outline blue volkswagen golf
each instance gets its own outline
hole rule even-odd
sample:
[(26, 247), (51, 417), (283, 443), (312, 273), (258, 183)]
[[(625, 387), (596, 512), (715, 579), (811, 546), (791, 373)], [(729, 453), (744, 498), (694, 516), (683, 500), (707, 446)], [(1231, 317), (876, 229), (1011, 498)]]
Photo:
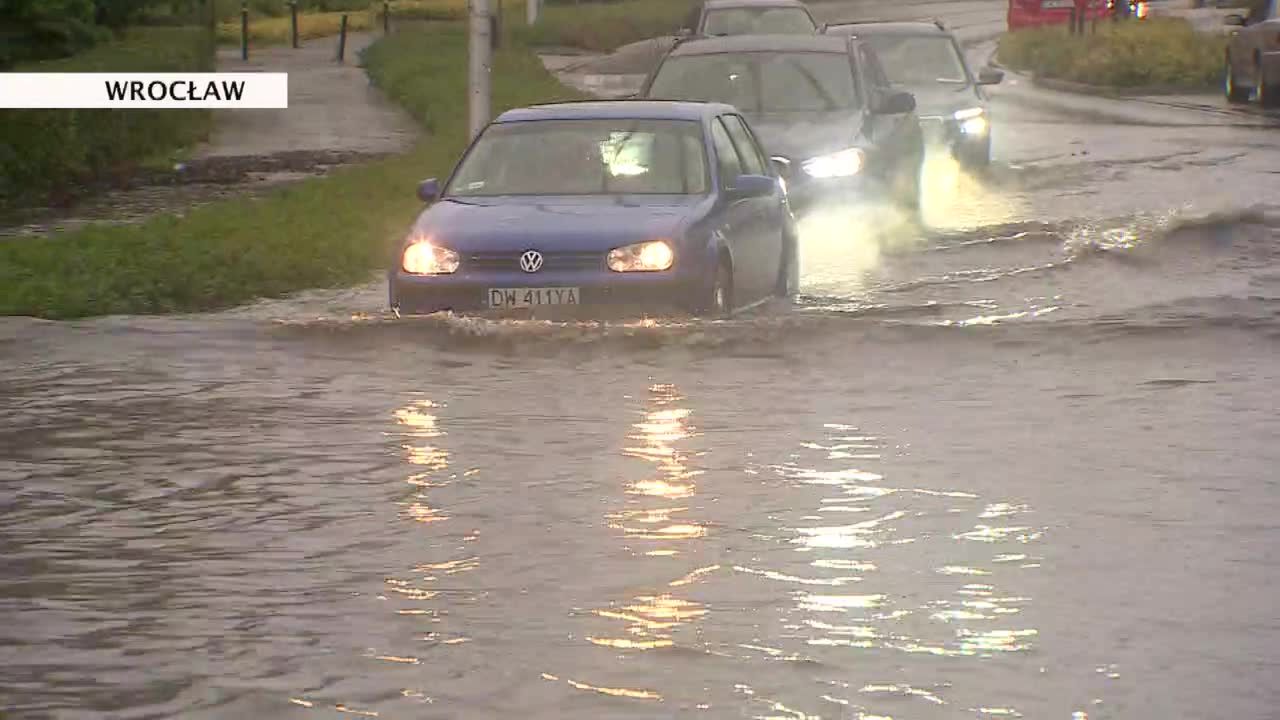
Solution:
[(793, 295), (799, 280), (795, 226), (783, 182), (738, 111), (728, 105), (692, 102), (641, 101), (595, 101), (537, 106), (506, 111), (477, 137), (443, 186), (434, 178), (419, 184), (419, 197), (429, 204), (398, 248), (390, 275), (390, 306), (403, 315), (446, 311), (512, 311), (544, 316), (573, 305), (578, 313), (620, 309), (624, 314), (674, 311), (719, 316), (777, 295)]

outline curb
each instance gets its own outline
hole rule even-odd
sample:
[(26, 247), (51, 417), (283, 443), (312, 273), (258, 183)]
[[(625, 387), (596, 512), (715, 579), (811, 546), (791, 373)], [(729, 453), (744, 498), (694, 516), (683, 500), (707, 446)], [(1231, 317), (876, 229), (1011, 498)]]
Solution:
[(1213, 86), (1191, 87), (1182, 87), (1162, 85), (1128, 87), (1102, 86), (1048, 78), (1041, 78), (1032, 74), (1028, 74), (1032, 84), (1045, 89), (1076, 94), (1121, 99), (1146, 96), (1179, 95), (1199, 94), (1211, 90)]

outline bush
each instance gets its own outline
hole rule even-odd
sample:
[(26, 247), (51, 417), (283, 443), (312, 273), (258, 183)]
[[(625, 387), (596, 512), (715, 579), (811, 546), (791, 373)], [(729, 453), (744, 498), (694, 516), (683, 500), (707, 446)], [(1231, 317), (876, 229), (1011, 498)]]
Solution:
[[(63, 192), (74, 183), (100, 177), (189, 144), (208, 134), (211, 118), (208, 110), (92, 110), (7, 110), (0, 114), (0, 176), (0, 208), (25, 200), (48, 198), (54, 191)], [(207, 28), (146, 28), (127, 31), (120, 41), (101, 45), (78, 56), (18, 67), (24, 72), (207, 72), (213, 70), (213, 44)]]
[(1154, 18), (1139, 22), (1099, 22), (1096, 34), (1070, 35), (1064, 27), (1035, 28), (1006, 34), (1000, 41), (998, 56), (1001, 62), (1015, 69), (1033, 72), (1037, 77), (1119, 88), (1148, 87), (1202, 89), (1216, 84), (1220, 79), (1225, 43), (1224, 37), (1196, 32), (1190, 22), (1177, 18)]
[[(392, 251), (420, 207), (413, 190), (422, 177), (446, 175), (467, 144), (465, 27), (459, 23), (429, 25), (380, 40), (364, 54), (371, 79), (423, 121), (433, 135), (403, 157), (338, 171), (329, 177), (305, 181), (257, 199), (238, 199), (204, 206), (179, 217), (165, 216), (132, 226), (93, 226), (44, 238), (0, 243), (0, 315), (31, 315), (56, 319), (108, 314), (212, 310), (309, 288), (342, 286), (367, 280), (372, 271), (386, 267)], [(493, 76), (493, 110), (571, 95), (543, 67), (527, 47), (511, 42), (496, 54)]]

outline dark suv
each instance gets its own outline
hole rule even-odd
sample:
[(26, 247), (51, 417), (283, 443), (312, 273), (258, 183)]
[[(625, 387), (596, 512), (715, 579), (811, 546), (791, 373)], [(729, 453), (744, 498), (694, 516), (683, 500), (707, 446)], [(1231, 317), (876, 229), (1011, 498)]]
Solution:
[(1001, 71), (988, 67), (974, 75), (953, 35), (940, 23), (925, 21), (905, 22), (861, 22), (825, 26), (823, 34), (851, 36), (872, 47), (891, 80), (911, 91), (916, 98), (918, 114), (928, 141), (948, 145), (959, 161), (970, 167), (985, 167), (991, 160), (991, 121), (988, 96), (982, 86), (998, 84), (1004, 79)]
[(923, 142), (912, 95), (890, 85), (869, 47), (855, 38), (815, 35), (753, 35), (689, 40), (673, 47), (647, 79), (639, 96), (647, 98), (720, 102), (736, 107), (747, 119), (768, 153), (784, 166), (792, 204), (800, 210), (819, 201), (841, 204), (891, 201), (911, 210), (918, 206)]

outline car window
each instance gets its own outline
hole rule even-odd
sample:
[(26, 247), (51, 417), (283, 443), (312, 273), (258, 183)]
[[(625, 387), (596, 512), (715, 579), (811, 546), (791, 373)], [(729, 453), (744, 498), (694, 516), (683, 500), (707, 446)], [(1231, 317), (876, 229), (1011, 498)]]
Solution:
[(702, 34), (720, 36), (753, 34), (812, 34), (817, 29), (808, 13), (803, 8), (727, 8), (707, 11)]
[(746, 113), (812, 112), (854, 109), (860, 104), (849, 56), (842, 53), (816, 52), (744, 52), (685, 56), (669, 58), (659, 68), (647, 94), (654, 98), (719, 102), (731, 105)]
[(545, 120), (499, 123), (486, 130), (462, 162), (445, 192), (448, 196), (464, 197), (517, 195), (705, 194), (710, 186), (701, 125), (694, 121), (612, 119), (608, 120)]
[(906, 85), (928, 85), (936, 83), (968, 83), (968, 78), (962, 58), (951, 38), (943, 35), (901, 36), (873, 36), (864, 38), (864, 42), (871, 48), (880, 67), (891, 81)]
[(741, 117), (734, 115), (726, 115), (722, 118), (741, 159), (744, 172), (748, 174), (763, 175), (768, 174), (766, 170), (767, 165), (744, 121)]
[(717, 119), (712, 124), (712, 138), (717, 160), (718, 168), (722, 187), (731, 187), (737, 177), (743, 173), (742, 165), (729, 134), (721, 121)]

